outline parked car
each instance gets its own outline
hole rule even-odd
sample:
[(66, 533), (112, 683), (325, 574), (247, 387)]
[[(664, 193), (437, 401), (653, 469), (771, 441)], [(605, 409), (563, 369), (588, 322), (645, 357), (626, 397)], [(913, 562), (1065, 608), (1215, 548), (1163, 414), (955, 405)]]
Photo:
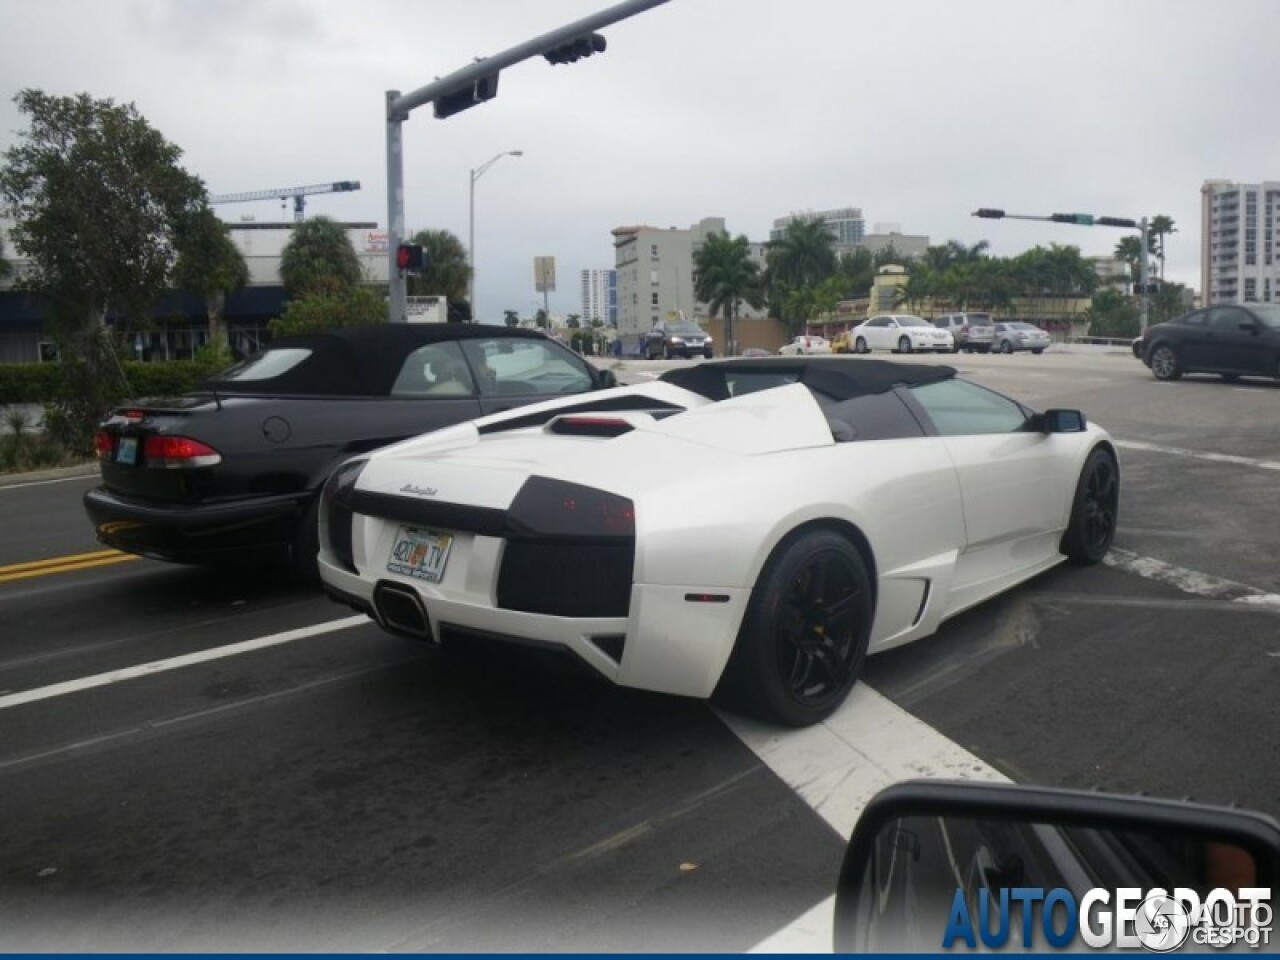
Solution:
[(686, 319), (658, 321), (644, 337), (644, 354), (648, 359), (703, 356), (710, 359), (713, 354), (713, 339), (698, 324)]
[(1219, 305), (1195, 311), (1171, 321), (1147, 327), (1142, 340), (1142, 359), (1158, 380), (1176, 380), (1185, 373), (1216, 373), (1229, 380), (1244, 376), (1262, 376), (1280, 379), (1280, 305), (1249, 304), (1245, 305)]
[(795, 337), (791, 342), (782, 346), (778, 351), (778, 355), (805, 355), (828, 354), (832, 352), (831, 345), (824, 337), (804, 335)]
[(921, 351), (954, 352), (954, 339), (949, 331), (939, 329), (921, 317), (905, 314), (877, 315), (852, 330), (855, 353), (863, 354), (879, 349), (902, 353)]
[(1027, 349), (1034, 354), (1040, 354), (1051, 345), (1051, 339), (1048, 333), (1042, 329), (1026, 322), (1013, 321), (994, 324), (992, 345), (991, 349), (995, 352), (1007, 354)]
[(465, 644), (477, 634), (571, 652), (613, 683), (684, 696), (708, 697), (787, 725), (812, 724), (832, 713), (855, 683), (866, 656), (932, 634), (944, 620), (1062, 562), (1099, 563), (1116, 530), (1120, 477), (1113, 443), (1077, 410), (1038, 412), (1004, 395), (956, 378), (954, 367), (848, 357), (778, 357), (715, 361), (668, 370), (658, 379), (616, 390), (598, 402), (553, 401), (469, 423), (352, 459), (333, 472), (322, 497), (320, 571), (333, 597), (374, 617), (383, 628), (410, 638)]
[(333, 467), (349, 457), (417, 434), (557, 395), (586, 393), (616, 384), (612, 372), (601, 371), (537, 331), (454, 323), (446, 324), (390, 324), (275, 339), (262, 351), (212, 378), (196, 392), (173, 398), (139, 400), (118, 408), (101, 423), (95, 438), (103, 483), (84, 496), (84, 505), (101, 542), (123, 551), (180, 563), (215, 563), (275, 552), (290, 555), (301, 573), (315, 570), (317, 494)]
[(990, 313), (955, 313), (938, 316), (931, 320), (934, 325), (951, 333), (954, 341), (953, 352), (965, 351), (985, 353), (990, 351), (994, 333), (993, 322)]

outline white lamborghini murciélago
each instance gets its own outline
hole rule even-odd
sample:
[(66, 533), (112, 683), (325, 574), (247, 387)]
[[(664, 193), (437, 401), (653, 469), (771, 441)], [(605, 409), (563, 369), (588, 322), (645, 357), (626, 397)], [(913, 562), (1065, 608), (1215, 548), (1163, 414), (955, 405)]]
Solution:
[(723, 699), (729, 705), (790, 726), (818, 722), (839, 706), (856, 680), (866, 656), (933, 633), (942, 621), (1065, 560), (1096, 564), (1108, 550), (1116, 528), (1120, 471), (1108, 434), (1071, 409), (1036, 412), (1008, 397), (956, 377), (954, 368), (851, 357), (779, 358), (712, 361), (671, 370), (651, 382), (540, 403), (434, 432), (349, 461), (332, 474), (321, 499), (319, 568), (327, 591), (398, 635), (454, 643), (481, 635), (570, 651), (617, 684), (687, 696)]

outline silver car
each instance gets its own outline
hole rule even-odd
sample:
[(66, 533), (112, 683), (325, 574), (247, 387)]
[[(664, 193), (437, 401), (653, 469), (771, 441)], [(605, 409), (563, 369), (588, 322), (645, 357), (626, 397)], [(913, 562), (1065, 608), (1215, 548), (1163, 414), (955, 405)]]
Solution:
[(1006, 354), (1022, 350), (1028, 350), (1035, 354), (1040, 354), (1051, 345), (1051, 341), (1047, 332), (1029, 323), (1012, 321), (1014, 322), (997, 322), (994, 327), (992, 351)]

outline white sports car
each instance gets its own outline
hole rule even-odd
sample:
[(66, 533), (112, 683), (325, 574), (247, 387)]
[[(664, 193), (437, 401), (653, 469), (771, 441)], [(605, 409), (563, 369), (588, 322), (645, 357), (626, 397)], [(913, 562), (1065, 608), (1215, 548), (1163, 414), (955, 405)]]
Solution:
[(720, 699), (732, 706), (791, 726), (818, 722), (841, 704), (867, 656), (933, 633), (942, 621), (1067, 559), (1094, 564), (1106, 554), (1116, 527), (1120, 480), (1115, 450), (1106, 432), (1069, 409), (1040, 413), (989, 389), (956, 378), (954, 368), (851, 357), (716, 360), (668, 371), (656, 381), (540, 403), (434, 432), (347, 462), (330, 477), (321, 500), (319, 568), (327, 591), (393, 632), (418, 639), (464, 643), (476, 634), (570, 651), (614, 683), (673, 694)]

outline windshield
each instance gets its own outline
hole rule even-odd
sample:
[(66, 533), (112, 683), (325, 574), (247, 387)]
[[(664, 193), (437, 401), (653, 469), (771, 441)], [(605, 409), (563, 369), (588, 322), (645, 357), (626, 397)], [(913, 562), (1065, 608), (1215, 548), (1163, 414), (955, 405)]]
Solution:
[(676, 321), (667, 324), (667, 332), (670, 334), (684, 336), (693, 336), (704, 335), (704, 330), (694, 322), (687, 321)]
[(1266, 326), (1273, 329), (1280, 329), (1280, 305), (1250, 305), (1250, 309), (1259, 320)]

